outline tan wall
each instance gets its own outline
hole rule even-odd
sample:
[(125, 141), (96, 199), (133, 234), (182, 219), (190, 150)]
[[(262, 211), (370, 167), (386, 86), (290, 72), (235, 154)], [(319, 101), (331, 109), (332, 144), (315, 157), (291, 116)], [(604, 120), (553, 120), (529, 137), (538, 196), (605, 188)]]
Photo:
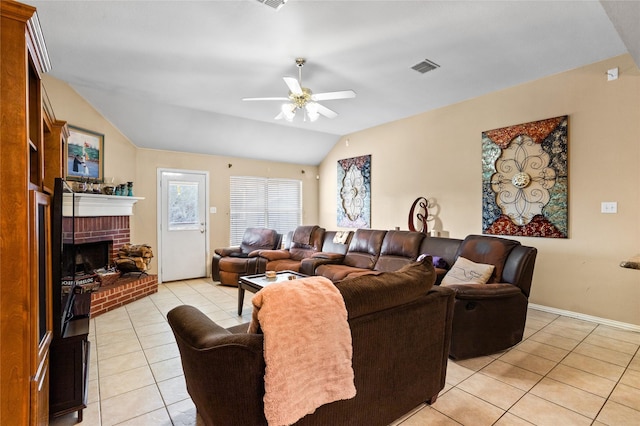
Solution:
[[(210, 206), (216, 207), (217, 212), (210, 215), (210, 245), (212, 253), (215, 248), (229, 246), (229, 176), (259, 176), (275, 178), (300, 179), (303, 184), (303, 224), (314, 224), (318, 223), (318, 182), (316, 178), (318, 167), (309, 166), (216, 156), (143, 149), (138, 149), (137, 174), (134, 185), (137, 196), (146, 197), (136, 211), (135, 224), (140, 242), (146, 242), (157, 248), (157, 217), (156, 213), (157, 197), (157, 168), (166, 168), (203, 171), (209, 172), (210, 188)], [(156, 269), (157, 261), (155, 258), (152, 267)]]
[[(73, 125), (105, 134), (105, 162), (104, 175), (115, 179), (116, 183), (134, 181), (134, 196), (145, 198), (134, 205), (134, 215), (131, 220), (131, 240), (135, 243), (147, 243), (157, 248), (156, 185), (157, 168), (163, 168), (208, 171), (210, 179), (210, 205), (217, 207), (217, 214), (210, 214), (210, 249), (229, 246), (229, 176), (234, 175), (275, 177), (280, 178), (300, 179), (303, 183), (303, 224), (314, 224), (318, 223), (318, 168), (314, 166), (290, 164), (225, 157), (143, 149), (138, 148), (105, 119), (85, 100), (66, 83), (45, 74), (44, 84), (57, 118)], [(157, 256), (151, 263), (151, 273), (157, 272)]]
[(66, 83), (62, 81), (45, 74), (43, 78), (43, 83), (52, 105), (56, 118), (65, 121), (71, 125), (104, 134), (104, 177), (113, 177), (116, 183), (124, 183), (135, 179), (137, 148), (116, 128), (109, 122), (83, 98)]
[[(469, 234), (481, 232), (482, 191), (481, 186), (481, 131), (569, 114), (569, 239), (516, 238), (524, 244), (537, 247), (539, 251), (530, 302), (640, 326), (640, 271), (620, 268), (618, 263), (640, 252), (640, 72), (630, 57), (625, 55), (608, 60), (363, 131), (343, 137), (320, 165), (320, 226), (336, 230), (336, 163), (339, 159), (372, 154), (372, 228), (388, 229), (398, 226), (406, 230), (408, 212), (414, 199), (420, 196), (434, 197), (438, 204), (436, 229), (448, 231), (451, 237), (462, 238)], [(618, 214), (601, 214), (601, 201), (618, 201)], [(620, 79), (607, 83), (606, 70), (619, 66)]]

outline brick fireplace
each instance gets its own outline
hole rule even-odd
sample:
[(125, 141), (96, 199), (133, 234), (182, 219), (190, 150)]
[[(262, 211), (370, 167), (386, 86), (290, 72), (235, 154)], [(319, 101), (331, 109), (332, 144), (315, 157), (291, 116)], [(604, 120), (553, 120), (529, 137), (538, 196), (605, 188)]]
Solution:
[[(63, 218), (63, 243), (67, 246), (75, 246), (75, 252), (82, 253), (80, 261), (98, 268), (113, 263), (117, 256), (120, 248), (125, 244), (130, 243), (130, 217), (133, 213), (132, 207), (135, 202), (143, 198), (86, 194), (65, 194), (69, 199), (73, 195), (74, 210), (67, 208)], [(158, 288), (157, 275), (132, 273), (103, 283), (98, 290), (91, 293), (90, 317), (94, 317), (129, 303), (156, 292)], [(98, 252), (106, 253), (107, 258), (102, 265)]]
[(108, 263), (112, 263), (117, 256), (118, 250), (125, 244), (130, 242), (130, 216), (96, 216), (90, 217), (63, 218), (63, 240), (64, 244), (74, 244), (75, 246), (93, 243), (102, 242), (109, 245), (109, 256)]

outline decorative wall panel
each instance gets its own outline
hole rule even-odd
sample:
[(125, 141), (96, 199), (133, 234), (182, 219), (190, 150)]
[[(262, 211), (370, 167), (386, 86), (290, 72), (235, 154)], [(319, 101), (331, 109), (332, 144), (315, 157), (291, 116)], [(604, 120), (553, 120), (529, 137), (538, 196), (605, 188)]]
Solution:
[(563, 116), (482, 132), (483, 211), (482, 224), (484, 234), (561, 238), (568, 238), (568, 165), (567, 138), (568, 116)]
[(337, 165), (337, 186), (338, 190), (337, 205), (337, 225), (341, 227), (354, 228), (370, 228), (371, 224), (371, 155), (365, 155), (346, 159), (338, 160)]

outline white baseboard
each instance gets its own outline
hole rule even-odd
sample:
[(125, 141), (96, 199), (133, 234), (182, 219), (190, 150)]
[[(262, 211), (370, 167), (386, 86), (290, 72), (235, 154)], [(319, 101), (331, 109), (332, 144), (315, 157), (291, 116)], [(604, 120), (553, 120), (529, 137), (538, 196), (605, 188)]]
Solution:
[(536, 310), (583, 320), (618, 328), (636, 332), (640, 332), (640, 325), (631, 324), (608, 319), (584, 314), (540, 305), (531, 303), (529, 303), (529, 307)]

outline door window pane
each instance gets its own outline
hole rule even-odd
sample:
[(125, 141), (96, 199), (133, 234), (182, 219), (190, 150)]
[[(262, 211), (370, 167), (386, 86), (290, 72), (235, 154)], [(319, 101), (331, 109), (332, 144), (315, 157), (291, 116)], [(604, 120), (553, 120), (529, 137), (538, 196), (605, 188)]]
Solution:
[(169, 202), (168, 221), (168, 231), (189, 230), (195, 230), (200, 228), (200, 220), (198, 214), (198, 182), (170, 181), (168, 189)]

